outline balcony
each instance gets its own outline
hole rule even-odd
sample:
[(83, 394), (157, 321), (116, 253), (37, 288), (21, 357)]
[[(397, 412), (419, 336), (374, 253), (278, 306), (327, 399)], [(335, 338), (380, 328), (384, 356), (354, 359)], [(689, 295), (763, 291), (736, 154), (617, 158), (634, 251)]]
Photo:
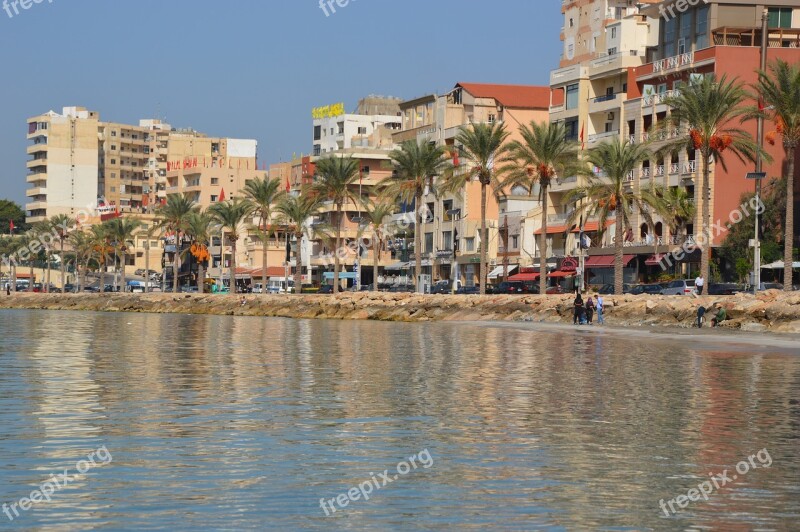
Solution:
[(35, 188), (30, 188), (26, 190), (26, 197), (42, 196), (46, 196), (47, 192), (47, 188), (45, 187), (33, 187)]
[(582, 67), (581, 65), (573, 65), (563, 68), (551, 71), (550, 80), (550, 86), (560, 85), (563, 84), (580, 79), (582, 77), (586, 77), (586, 67)]
[(618, 101), (619, 92), (618, 94), (603, 95), (589, 100), (589, 113), (597, 113), (613, 111), (619, 109), (620, 105)]
[(657, 94), (646, 95), (641, 98), (642, 106), (644, 108), (648, 108), (654, 105), (663, 105), (666, 99), (680, 96), (680, 90), (668, 90), (668, 91), (656, 93)]
[(682, 174), (688, 176), (694, 176), (697, 172), (697, 160), (691, 160), (684, 163), (682, 169)]
[(38, 159), (34, 159), (27, 161), (26, 166), (29, 170), (30, 169), (38, 167), (46, 167), (47, 165), (47, 158), (36, 158)]
[(48, 143), (40, 143), (34, 144), (28, 146), (26, 150), (27, 155), (31, 155), (37, 153), (47, 153), (48, 147)]
[(571, 189), (576, 187), (578, 182), (577, 176), (570, 176), (568, 177), (552, 180), (549, 189), (552, 192), (558, 192)]
[(619, 135), (620, 131), (618, 130), (614, 130), (590, 135), (589, 134), (588, 141), (590, 144), (614, 137)]
[(664, 59), (658, 60), (653, 62), (653, 72), (656, 73), (663, 72), (682, 67), (694, 63), (694, 52), (688, 52)]
[(47, 202), (43, 200), (37, 200), (39, 201), (34, 201), (25, 205), (25, 210), (28, 211), (45, 210), (47, 206)]
[(592, 60), (589, 64), (588, 74), (590, 78), (605, 75), (616, 70), (620, 70), (632, 67), (640, 66), (644, 61), (644, 56), (639, 55), (638, 50), (630, 50), (608, 55)]
[(40, 182), (44, 183), (47, 179), (47, 172), (38, 172), (36, 173), (31, 173), (26, 176), (26, 183), (36, 183)]

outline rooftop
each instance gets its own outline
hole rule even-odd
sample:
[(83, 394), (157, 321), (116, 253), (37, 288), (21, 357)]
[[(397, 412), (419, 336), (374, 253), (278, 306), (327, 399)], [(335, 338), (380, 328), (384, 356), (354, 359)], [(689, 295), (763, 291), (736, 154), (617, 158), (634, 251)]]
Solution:
[(497, 102), (506, 107), (513, 108), (542, 109), (549, 109), (550, 97), (549, 88), (544, 86), (487, 84), (466, 82), (461, 82), (456, 85), (456, 88), (462, 88), (476, 98), (494, 98)]

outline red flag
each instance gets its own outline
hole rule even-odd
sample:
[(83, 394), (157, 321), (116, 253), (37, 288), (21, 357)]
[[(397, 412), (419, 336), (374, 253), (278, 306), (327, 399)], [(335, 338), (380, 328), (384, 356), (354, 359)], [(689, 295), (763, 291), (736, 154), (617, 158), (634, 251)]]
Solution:
[(290, 193), (291, 187), (288, 175), (287, 174), (286, 185), (286, 190), (287, 194), (289, 191)]
[(15, 229), (15, 226), (13, 220), (10, 220), (9, 222), (10, 232), (13, 233)]
[(759, 97), (758, 102), (758, 110), (759, 112), (763, 112), (765, 109), (766, 108), (764, 100), (762, 97)]
[(453, 164), (455, 167), (459, 167), (460, 163), (458, 150), (456, 147), (453, 152)]
[(223, 187), (219, 196), (218, 201), (221, 202), (225, 201), (225, 194), (224, 189)]
[(581, 144), (581, 150), (585, 150), (585, 123), (584, 123), (581, 128), (580, 136), (579, 137)]

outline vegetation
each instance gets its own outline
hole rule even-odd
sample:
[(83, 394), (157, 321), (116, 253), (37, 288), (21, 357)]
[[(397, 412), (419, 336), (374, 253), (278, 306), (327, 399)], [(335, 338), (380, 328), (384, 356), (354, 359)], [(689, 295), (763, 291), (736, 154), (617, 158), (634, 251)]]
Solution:
[[(245, 196), (253, 204), (253, 214), (258, 217), (258, 231), (262, 246), (262, 284), (266, 287), (268, 264), (268, 245), (272, 230), (272, 219), (275, 208), (285, 194), (281, 187), (280, 179), (258, 178), (247, 183), (244, 190)], [(266, 296), (268, 290), (262, 289), (262, 295)]]
[(214, 204), (209, 209), (210, 214), (216, 222), (229, 231), (229, 235), (231, 246), (230, 283), (231, 293), (236, 294), (236, 266), (237, 244), (240, 234), (240, 229), (245, 220), (253, 211), (253, 205), (249, 200), (236, 199)]

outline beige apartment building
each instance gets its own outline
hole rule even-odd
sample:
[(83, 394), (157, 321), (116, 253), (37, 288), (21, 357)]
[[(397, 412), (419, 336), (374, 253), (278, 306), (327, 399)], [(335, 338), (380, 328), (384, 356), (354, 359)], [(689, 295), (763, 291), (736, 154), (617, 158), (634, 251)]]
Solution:
[[(428, 214), (423, 223), (421, 243), (423, 274), (429, 275), (432, 282), (445, 279), (457, 279), (469, 286), (477, 284), (480, 278), (480, 245), (486, 245), (489, 259), (490, 279), (496, 279), (503, 268), (503, 263), (513, 261), (512, 270), (522, 259), (523, 236), (519, 229), (522, 215), (537, 204), (535, 191), (520, 190), (508, 191), (508, 196), (498, 202), (491, 193), (487, 205), (487, 224), (489, 228), (489, 243), (480, 243), (480, 183), (470, 181), (460, 195), (448, 195), (436, 197), (431, 193), (422, 198)], [(519, 128), (533, 121), (542, 122), (548, 119), (549, 96), (547, 87), (472, 83), (459, 83), (445, 95), (427, 95), (401, 103), (402, 130), (393, 136), (396, 144), (409, 140), (434, 142), (447, 148), (451, 154), (457, 153), (456, 137), (462, 127), (474, 123), (505, 123), (510, 135), (509, 140), (519, 139)], [(408, 260), (395, 263), (392, 267), (403, 272), (412, 270), (415, 257), (413, 252), (405, 255), (396, 254)], [(459, 160), (459, 171), (465, 172), (470, 169)], [(413, 211), (413, 205), (403, 205), (403, 211)], [(409, 244), (398, 241), (395, 248)], [(510, 227), (510, 231), (504, 231), (507, 221)]]

